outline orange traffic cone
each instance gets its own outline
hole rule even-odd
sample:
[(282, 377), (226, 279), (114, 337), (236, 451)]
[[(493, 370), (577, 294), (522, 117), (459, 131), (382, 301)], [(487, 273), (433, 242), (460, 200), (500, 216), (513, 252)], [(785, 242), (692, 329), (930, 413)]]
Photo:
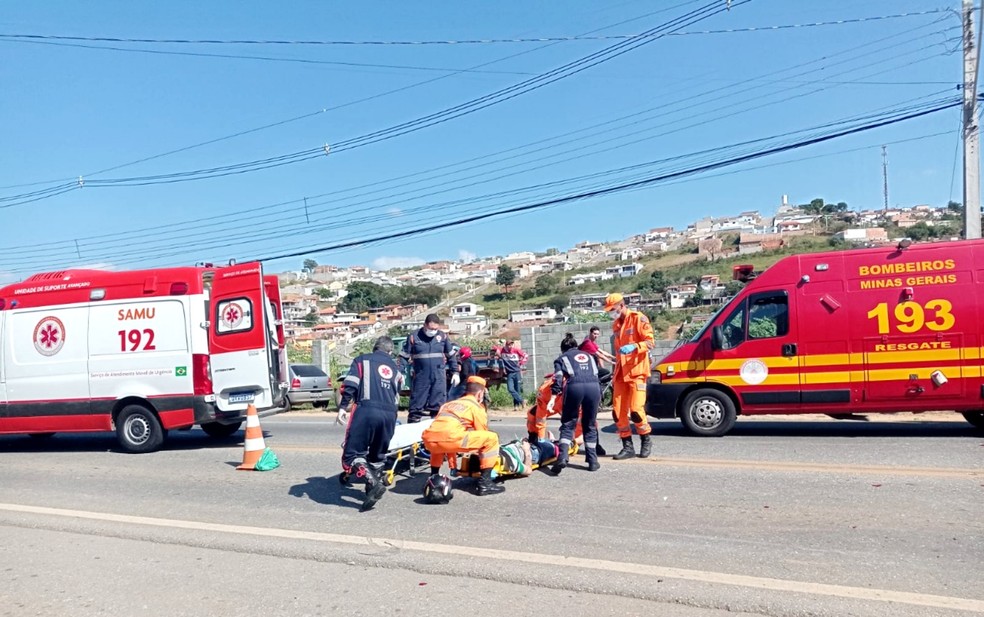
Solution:
[(243, 463), (236, 468), (239, 470), (254, 470), (257, 463), (265, 450), (265, 444), (262, 431), (256, 409), (254, 405), (249, 405), (247, 411), (246, 427), (245, 431)]

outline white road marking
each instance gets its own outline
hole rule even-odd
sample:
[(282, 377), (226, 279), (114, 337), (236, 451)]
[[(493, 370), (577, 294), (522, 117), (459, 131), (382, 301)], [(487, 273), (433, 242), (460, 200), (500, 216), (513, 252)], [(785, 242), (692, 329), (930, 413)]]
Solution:
[(908, 592), (749, 576), (745, 575), (566, 556), (466, 546), (295, 530), (146, 517), (16, 504), (0, 503), (0, 511), (129, 524), (153, 527), (215, 532), (248, 536), (312, 541), (321, 543), (390, 548), (408, 551), (543, 565), (676, 579), (696, 582), (745, 587), (764, 590), (789, 592), (965, 611), (984, 612), (984, 600)]

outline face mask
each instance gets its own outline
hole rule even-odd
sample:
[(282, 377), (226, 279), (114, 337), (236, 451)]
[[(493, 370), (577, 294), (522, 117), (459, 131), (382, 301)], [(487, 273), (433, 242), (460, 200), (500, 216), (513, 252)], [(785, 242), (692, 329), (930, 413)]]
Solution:
[(429, 337), (433, 337), (437, 334), (438, 330), (434, 329), (425, 329), (424, 331), (425, 335)]

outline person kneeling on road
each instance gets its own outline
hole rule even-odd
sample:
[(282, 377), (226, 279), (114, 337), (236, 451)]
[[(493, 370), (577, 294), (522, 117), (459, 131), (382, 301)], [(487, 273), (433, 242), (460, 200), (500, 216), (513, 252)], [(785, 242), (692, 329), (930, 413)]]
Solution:
[(482, 377), (472, 376), (466, 381), (465, 396), (442, 405), (433, 423), (424, 431), (422, 436), (425, 447), (431, 454), (431, 475), (439, 473), (441, 463), (445, 455), (469, 454), (478, 453), (481, 474), (478, 484), (478, 496), (502, 493), (506, 488), (493, 482), (492, 474), (499, 456), (499, 439), (496, 433), (488, 429), (488, 416), (485, 408), (486, 382)]
[(370, 510), (386, 491), (381, 472), (396, 425), (401, 378), (392, 359), (394, 345), (391, 338), (383, 336), (376, 340), (372, 353), (359, 356), (353, 360), (348, 374), (343, 382), (338, 421), (347, 425), (342, 460), (343, 471), (339, 478), (343, 485), (349, 486), (352, 473), (365, 481), (366, 496), (362, 505), (362, 511)]

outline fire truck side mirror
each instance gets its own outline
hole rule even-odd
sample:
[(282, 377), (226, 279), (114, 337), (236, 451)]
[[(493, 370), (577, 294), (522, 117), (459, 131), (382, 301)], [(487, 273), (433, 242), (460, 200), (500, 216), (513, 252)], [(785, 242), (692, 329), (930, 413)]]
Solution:
[(719, 325), (713, 327), (711, 330), (711, 346), (712, 350), (717, 351), (724, 349), (724, 339), (725, 341), (723, 327)]

